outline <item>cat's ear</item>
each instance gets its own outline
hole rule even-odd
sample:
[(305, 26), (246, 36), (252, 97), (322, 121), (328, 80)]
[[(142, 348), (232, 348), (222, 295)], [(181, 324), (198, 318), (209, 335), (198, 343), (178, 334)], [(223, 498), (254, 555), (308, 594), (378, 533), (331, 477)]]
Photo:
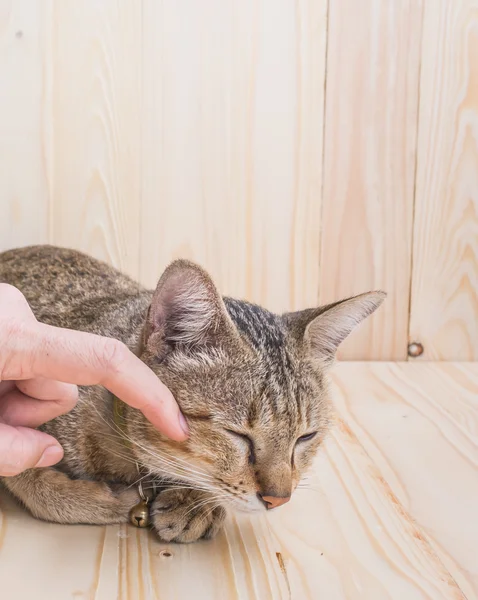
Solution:
[(223, 301), (209, 275), (200, 266), (185, 260), (177, 260), (166, 269), (159, 281), (149, 310), (146, 329), (146, 347), (155, 354), (160, 355), (169, 349), (180, 346), (188, 349), (213, 347), (224, 343), (237, 333), (227, 312)]
[(292, 313), (288, 313), (283, 316), (290, 332), (299, 343), (305, 344), (312, 357), (326, 365), (332, 363), (339, 346), (346, 338), (361, 322), (375, 311), (382, 303), (386, 296), (385, 292), (377, 291), (363, 294), (328, 305), (313, 309), (308, 309)]

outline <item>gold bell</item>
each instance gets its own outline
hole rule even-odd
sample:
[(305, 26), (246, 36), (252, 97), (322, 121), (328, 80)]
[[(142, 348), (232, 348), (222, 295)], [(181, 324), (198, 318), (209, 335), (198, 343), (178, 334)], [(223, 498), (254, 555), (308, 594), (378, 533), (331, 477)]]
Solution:
[(135, 526), (140, 528), (144, 528), (149, 526), (149, 511), (148, 504), (145, 500), (141, 500), (138, 504), (131, 509), (130, 514), (130, 522)]

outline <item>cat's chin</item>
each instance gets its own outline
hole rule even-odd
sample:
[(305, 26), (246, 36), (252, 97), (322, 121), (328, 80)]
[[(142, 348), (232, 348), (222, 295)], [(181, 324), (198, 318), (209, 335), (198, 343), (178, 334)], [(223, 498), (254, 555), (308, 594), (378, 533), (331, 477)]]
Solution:
[(244, 499), (244, 501), (240, 501), (235, 499), (229, 502), (229, 506), (235, 511), (240, 513), (253, 514), (258, 514), (264, 512), (266, 509), (263, 503), (258, 500), (258, 499), (254, 497), (252, 498)]
[(266, 509), (264, 507), (250, 508), (242, 506), (240, 507), (236, 505), (231, 506), (235, 512), (243, 514), (252, 515), (257, 515), (263, 512), (265, 512)]

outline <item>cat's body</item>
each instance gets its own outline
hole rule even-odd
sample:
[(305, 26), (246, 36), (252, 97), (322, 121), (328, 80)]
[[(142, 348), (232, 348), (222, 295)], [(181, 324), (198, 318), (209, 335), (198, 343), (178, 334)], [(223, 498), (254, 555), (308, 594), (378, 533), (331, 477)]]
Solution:
[(124, 523), (138, 496), (133, 484), (138, 478), (138, 465), (162, 486), (151, 506), (152, 524), (163, 539), (187, 542), (215, 535), (224, 518), (224, 504), (252, 511), (281, 504), (288, 499), (314, 455), (327, 430), (329, 407), (326, 391), (326, 372), (337, 346), (355, 326), (381, 303), (384, 294), (372, 293), (325, 308), (278, 316), (245, 302), (220, 298), (205, 271), (190, 263), (178, 261), (169, 267), (152, 293), (109, 266), (74, 251), (44, 246), (14, 250), (0, 254), (0, 282), (12, 284), (23, 292), (39, 322), (94, 333), (120, 340), (141, 357), (171, 389), (187, 418), (191, 433), (189, 441), (180, 444), (166, 439), (149, 424), (139, 411), (126, 407), (121, 428), (113, 419), (113, 396), (101, 386), (80, 388), (80, 400), (74, 410), (41, 427), (58, 439), (66, 452), (58, 468), (37, 469), (3, 480), (6, 486), (34, 515), (42, 519), (64, 523)]

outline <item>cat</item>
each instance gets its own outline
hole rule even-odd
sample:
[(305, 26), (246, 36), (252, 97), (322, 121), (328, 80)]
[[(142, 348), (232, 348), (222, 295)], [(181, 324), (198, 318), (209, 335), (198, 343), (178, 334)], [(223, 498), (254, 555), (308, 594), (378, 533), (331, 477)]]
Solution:
[(329, 428), (331, 409), (327, 388), (328, 374), (338, 347), (354, 328), (380, 306), (386, 294), (373, 291), (326, 306), (277, 315), (251, 303), (220, 296), (210, 276), (200, 266), (185, 260), (176, 260), (164, 271), (154, 292), (147, 290), (109, 265), (76, 251), (49, 246), (33, 246), (0, 253), (0, 282), (12, 284), (23, 292), (39, 322), (98, 334), (118, 339), (135, 352), (172, 391), (187, 421), (191, 433), (187, 442), (174, 442), (157, 431), (139, 411), (123, 404), (122, 423), (114, 420), (115, 401), (111, 393), (100, 386), (80, 387), (78, 404), (72, 411), (45, 424), (41, 429), (57, 438), (64, 448), (64, 459), (54, 468), (32, 469), (2, 480), (5, 487), (36, 517), (50, 522), (65, 523), (113, 524), (127, 522), (130, 509), (138, 503), (138, 464), (147, 477), (143, 493), (157, 492), (149, 505), (151, 524), (163, 541), (189, 542), (214, 537), (224, 522), (227, 507), (252, 513), (278, 507), (288, 501), (315, 456)]

